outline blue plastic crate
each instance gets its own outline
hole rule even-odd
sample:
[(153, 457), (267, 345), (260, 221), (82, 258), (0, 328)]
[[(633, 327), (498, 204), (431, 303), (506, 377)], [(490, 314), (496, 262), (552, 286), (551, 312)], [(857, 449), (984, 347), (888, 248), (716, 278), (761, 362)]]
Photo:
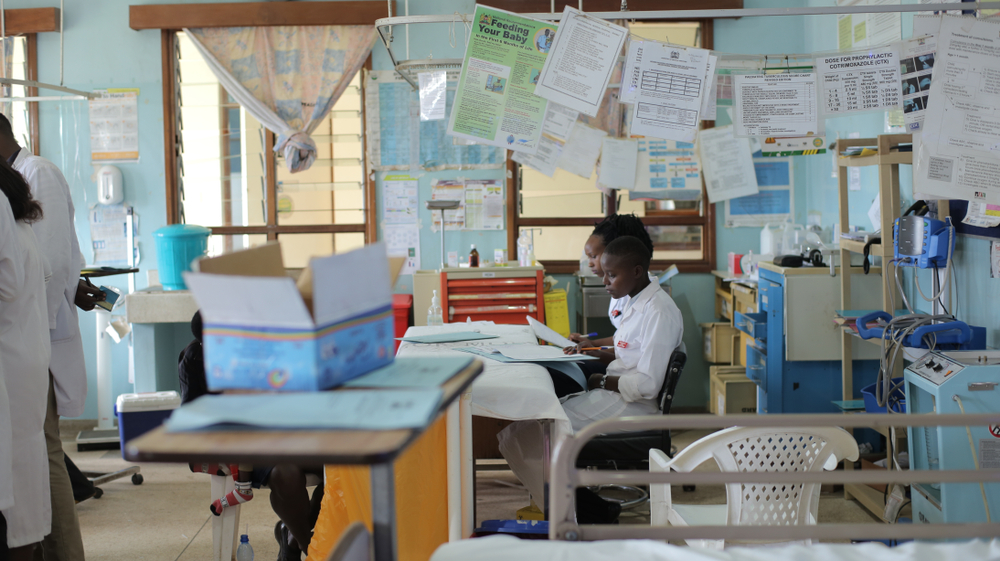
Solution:
[[(878, 405), (876, 400), (875, 391), (877, 383), (864, 387), (861, 391), (864, 401), (866, 413), (886, 413), (887, 409)], [(903, 378), (893, 378), (892, 384), (900, 384), (899, 388), (895, 389), (891, 394), (899, 399), (892, 411), (896, 413), (906, 413), (906, 405), (905, 394), (902, 388)]]

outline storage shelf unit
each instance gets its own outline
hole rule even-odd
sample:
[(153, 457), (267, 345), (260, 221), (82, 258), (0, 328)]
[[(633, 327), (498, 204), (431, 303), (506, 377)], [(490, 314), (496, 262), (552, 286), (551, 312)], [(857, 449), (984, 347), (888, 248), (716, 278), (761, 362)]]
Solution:
[[(847, 167), (877, 166), (879, 179), (880, 221), (883, 242), (870, 245), (870, 258), (878, 257), (882, 258), (882, 267), (878, 271), (872, 266), (869, 275), (882, 275), (881, 309), (890, 314), (894, 313), (892, 302), (902, 302), (894, 282), (895, 266), (889, 262), (893, 257), (892, 235), (894, 220), (901, 214), (899, 188), (899, 165), (912, 164), (912, 152), (899, 152), (901, 144), (912, 144), (912, 134), (895, 134), (866, 139), (841, 139), (837, 141), (837, 155), (843, 154), (848, 147), (877, 145), (877, 154), (868, 156), (838, 157), (839, 177), (840, 232), (847, 232), (849, 228), (849, 189)], [(854, 342), (863, 340), (848, 327), (842, 331), (842, 362), (843, 400), (852, 400), (857, 398), (852, 382), (854, 378), (852, 359)], [(845, 488), (845, 498), (856, 500), (881, 519), (885, 506), (884, 494), (864, 484), (847, 484)], [(863, 272), (862, 267), (850, 267), (851, 254), (862, 253), (866, 243), (840, 238), (841, 271)], [(853, 305), (850, 274), (841, 274), (841, 305), (844, 310), (859, 309)], [(902, 376), (903, 363), (899, 361), (892, 377)], [(891, 451), (887, 449), (887, 469), (893, 469)], [(853, 469), (852, 462), (845, 462), (845, 469)], [(880, 341), (873, 339), (869, 343), (880, 345)], [(887, 437), (887, 448), (892, 445)]]
[(446, 269), (440, 273), (441, 299), (446, 323), (466, 322), (469, 318), (473, 321), (492, 321), (505, 324), (527, 324), (526, 316), (531, 316), (541, 323), (545, 323), (544, 303), (543, 270), (539, 267), (521, 268), (490, 268)]

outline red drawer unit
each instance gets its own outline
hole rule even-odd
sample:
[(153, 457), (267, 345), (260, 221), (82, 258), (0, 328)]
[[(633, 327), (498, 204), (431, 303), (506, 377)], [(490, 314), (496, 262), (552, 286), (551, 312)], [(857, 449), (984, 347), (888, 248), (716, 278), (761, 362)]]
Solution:
[(506, 271), (502, 268), (465, 270), (458, 272), (446, 271), (441, 273), (441, 287), (442, 301), (447, 323), (466, 322), (469, 318), (473, 321), (491, 321), (504, 324), (527, 324), (525, 316), (531, 316), (544, 324), (543, 270), (530, 271)]

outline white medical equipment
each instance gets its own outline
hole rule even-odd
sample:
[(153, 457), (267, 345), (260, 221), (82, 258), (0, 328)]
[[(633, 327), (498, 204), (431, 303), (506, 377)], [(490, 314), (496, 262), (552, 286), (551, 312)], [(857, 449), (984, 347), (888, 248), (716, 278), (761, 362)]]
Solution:
[(123, 176), (121, 170), (114, 166), (108, 165), (104, 165), (97, 171), (98, 199), (99, 203), (105, 205), (119, 204), (123, 202), (124, 198), (123, 186)]

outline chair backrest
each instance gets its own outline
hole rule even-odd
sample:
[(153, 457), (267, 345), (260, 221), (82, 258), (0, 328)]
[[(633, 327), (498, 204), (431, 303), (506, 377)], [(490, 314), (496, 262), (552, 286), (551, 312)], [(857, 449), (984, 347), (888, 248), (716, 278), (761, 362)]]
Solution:
[(663, 384), (659, 393), (657, 401), (661, 414), (669, 414), (672, 403), (678, 382), (686, 362), (686, 347), (682, 341), (680, 346), (674, 350), (668, 362)]
[[(803, 471), (834, 470), (842, 459), (856, 460), (858, 456), (857, 442), (849, 432), (839, 428), (810, 427), (778, 430), (774, 429), (733, 427), (706, 436), (687, 447), (673, 458), (670, 466), (677, 471), (691, 471), (709, 458), (714, 458), (722, 472)], [(820, 484), (772, 484), (734, 483), (726, 485), (728, 509), (727, 525), (785, 525), (816, 524)]]

